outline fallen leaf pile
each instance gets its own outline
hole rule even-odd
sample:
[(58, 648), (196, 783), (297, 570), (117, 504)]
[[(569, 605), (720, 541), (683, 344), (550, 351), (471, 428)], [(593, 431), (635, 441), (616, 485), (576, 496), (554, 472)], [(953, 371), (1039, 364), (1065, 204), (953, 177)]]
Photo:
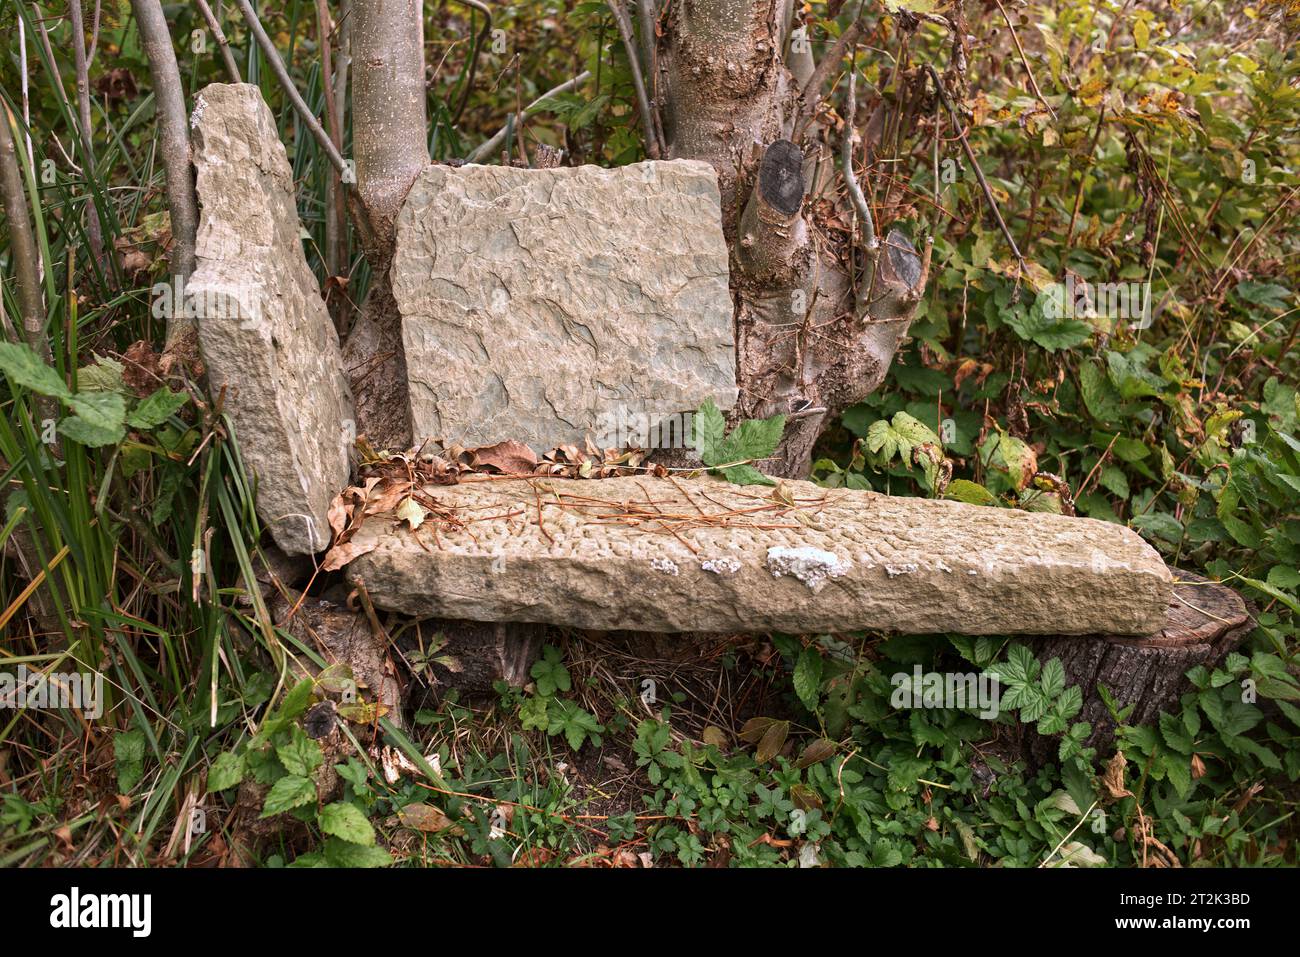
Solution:
[(427, 451), (424, 445), (404, 452), (377, 452), (362, 438), (356, 443), (361, 456), (359, 484), (347, 487), (333, 499), (327, 515), (334, 539), (321, 567), (327, 571), (337, 571), (370, 548), (352, 543), (352, 537), (367, 517), (390, 511), (416, 531), (432, 516), (445, 527), (463, 527), (465, 523), (422, 491), (426, 485), (454, 485), (463, 481), (486, 480), (501, 476), (597, 479), (640, 474), (661, 477), (670, 473), (661, 465), (644, 465), (647, 454), (643, 449), (598, 449), (588, 440), (582, 450), (575, 445), (558, 446), (540, 457), (525, 443), (512, 440), (475, 448), (452, 445), (439, 452)]
[[(643, 465), (646, 453), (641, 449), (599, 450), (588, 443), (585, 452), (574, 446), (562, 446), (539, 458), (526, 444), (511, 440), (488, 446), (468, 449), (453, 446), (437, 454), (419, 448), (402, 453), (376, 453), (361, 439), (357, 445), (362, 454), (359, 485), (350, 486), (334, 498), (327, 515), (334, 538), (321, 569), (335, 572), (378, 545), (373, 538), (368, 544), (353, 541), (356, 532), (368, 517), (389, 513), (414, 532), (428, 524), (437, 543), (439, 530), (460, 530), (476, 523), (516, 516), (492, 514), (468, 516), (431, 497), (428, 487), (507, 478), (535, 478), (537, 525), (549, 540), (542, 508), (558, 507), (581, 513), (593, 524), (624, 524), (672, 535), (693, 552), (698, 549), (680, 533), (694, 527), (745, 526), (757, 529), (819, 527), (816, 516), (826, 499), (796, 499), (787, 483), (779, 482), (763, 495), (751, 495), (754, 504), (736, 508), (714, 500), (704, 489), (692, 496), (663, 465)], [(545, 478), (597, 479), (639, 475), (672, 480), (692, 507), (683, 512), (679, 503), (655, 502), (646, 491), (644, 502), (613, 503), (604, 498), (550, 488)]]

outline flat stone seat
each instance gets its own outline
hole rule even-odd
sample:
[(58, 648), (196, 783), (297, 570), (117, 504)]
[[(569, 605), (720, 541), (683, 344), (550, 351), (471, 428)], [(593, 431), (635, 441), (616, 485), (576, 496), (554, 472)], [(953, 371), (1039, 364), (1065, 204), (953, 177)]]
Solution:
[(791, 480), (777, 487), (729, 485), (719, 480), (633, 477), (595, 480), (499, 479), (425, 488), (416, 500), (435, 508), (415, 532), (388, 513), (369, 517), (351, 540), (361, 554), (347, 567), (350, 580), (363, 583), (376, 606), (413, 615), (486, 621), (534, 622), (601, 630), (741, 632), (841, 632), (868, 629), (913, 633), (1020, 634), (1149, 634), (1162, 628), (1172, 589), (1171, 574), (1155, 550), (1126, 527), (1095, 520), (823, 487)]

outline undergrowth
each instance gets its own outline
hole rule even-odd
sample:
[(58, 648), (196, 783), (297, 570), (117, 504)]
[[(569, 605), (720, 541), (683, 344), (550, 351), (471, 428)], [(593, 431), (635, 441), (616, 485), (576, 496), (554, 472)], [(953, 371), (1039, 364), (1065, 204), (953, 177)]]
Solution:
[[(527, 685), (479, 699), (435, 698), (399, 723), (368, 704), (366, 690), (274, 624), (257, 587), (260, 531), (229, 422), (202, 388), (165, 389), (153, 361), (163, 333), (150, 290), (167, 275), (168, 231), (145, 63), (126, 3), (105, 2), (93, 77), (94, 150), (78, 132), (67, 21), (29, 2), (5, 6), (1, 90), (15, 123), (41, 257), (50, 365), (12, 344), (0, 352), (1, 539), (23, 538), (36, 566), (20, 570), (6, 548), (0, 578), (0, 656), (5, 666), (104, 673), (105, 714), (92, 722), (71, 711), (0, 710), (0, 864), (268, 864), (1003, 866), (1294, 865), (1300, 720), (1296, 659), (1300, 582), (1300, 407), (1296, 392), (1300, 95), (1295, 12), (1286, 5), (1028, 3), (1011, 15), (1038, 71), (1036, 95), (995, 14), (972, 19), (968, 138), (1025, 263), (1008, 250), (949, 122), (931, 147), (889, 159), (873, 188), (887, 220), (936, 234), (931, 286), (907, 346), (883, 387), (823, 437), (813, 476), (825, 485), (954, 498), (990, 507), (1073, 512), (1134, 527), (1175, 566), (1226, 582), (1253, 601), (1258, 627), (1219, 667), (1194, 669), (1178, 708), (1151, 726), (1121, 726), (1116, 743), (1097, 754), (1077, 716), (1085, 693), (1011, 639), (950, 636), (787, 636), (719, 642), (709, 653), (677, 660), (572, 634), (546, 648)], [(495, 130), (512, 105), (565, 79), (576, 57), (601, 78), (533, 115), (529, 135), (567, 144), (576, 160), (612, 164), (640, 159), (628, 73), (604, 4), (549, 1), (501, 14), (522, 55), (474, 90), (465, 122), (453, 130), (449, 110), (466, 72), (448, 8), (430, 12), (432, 155), (454, 157)], [(325, 164), (236, 22), (226, 21), (241, 67), (274, 108), (297, 182), (309, 260), (323, 280)], [(1000, 674), (1002, 709), (897, 707), (898, 680), (920, 672)], [(264, 14), (312, 110), (323, 112), (312, 8), (294, 0)], [(1145, 283), (1150, 315), (1059, 314), (1048, 285), (1069, 275), (1083, 283)], [(235, 848), (232, 829), (250, 792), (271, 829), (256, 848)], [(211, 49), (177, 48), (191, 91), (220, 78)], [(326, 701), (350, 747), (328, 754), (310, 733)], [(8, 230), (0, 231), (3, 310), (19, 316)], [(913, 62), (942, 62), (942, 34), (922, 25), (907, 54)], [(1030, 729), (1055, 739), (1053, 760), (1031, 768), (1020, 748)], [(356, 248), (342, 288), (359, 303), (369, 275)], [(88, 255), (87, 209), (102, 223), (106, 257)], [(203, 25), (185, 4), (169, 11), (179, 37)], [(882, 90), (895, 81), (884, 58), (865, 75)], [(897, 52), (897, 35), (884, 15), (874, 39)], [(719, 446), (713, 467), (746, 470)], [(31, 70), (19, 77), (19, 19)], [(327, 668), (304, 680), (294, 662)]]

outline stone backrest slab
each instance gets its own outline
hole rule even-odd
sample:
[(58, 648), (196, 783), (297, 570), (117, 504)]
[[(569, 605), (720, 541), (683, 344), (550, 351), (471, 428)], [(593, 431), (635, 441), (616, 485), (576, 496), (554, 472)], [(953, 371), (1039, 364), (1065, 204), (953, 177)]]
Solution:
[(429, 166), (414, 183), (398, 219), (392, 286), (401, 316), (415, 442), (432, 439), (474, 447), (514, 438), (542, 451), (591, 436), (610, 444), (622, 444), (610, 431), (622, 422), (692, 411), (708, 398), (729, 409), (736, 398), (735, 357), (728, 265), (715, 172), (706, 162), (647, 162), (614, 169), (595, 167), (528, 169), (492, 166)]
[(255, 85), (214, 83), (200, 93), (191, 122), (200, 211), (195, 270), (184, 291), (197, 318), (200, 346), (214, 396), (225, 390), (225, 410), (234, 425), (243, 461), (257, 480), (256, 507), (276, 543), (288, 553), (308, 554), (329, 544), (328, 505), (349, 478), (349, 453), (355, 438), (352, 404), (336, 332), (303, 251), (292, 173), (273, 118)]
[(347, 567), (350, 580), (363, 583), (375, 605), (413, 615), (664, 632), (840, 632), (869, 628), (907, 633), (1028, 634), (1149, 634), (1163, 626), (1172, 577), (1158, 554), (1133, 531), (1103, 521), (821, 487), (808, 482), (784, 482), (780, 498), (763, 486), (740, 487), (713, 480), (617, 478), (597, 480), (507, 479), (425, 489), (438, 508), (416, 532), (387, 514), (369, 518), (351, 541), (362, 554)]

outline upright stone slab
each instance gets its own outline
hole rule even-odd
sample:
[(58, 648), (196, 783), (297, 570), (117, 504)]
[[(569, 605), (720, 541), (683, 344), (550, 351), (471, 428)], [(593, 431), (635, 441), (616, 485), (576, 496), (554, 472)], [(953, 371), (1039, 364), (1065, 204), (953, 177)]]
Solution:
[(392, 284), (402, 321), (415, 440), (436, 439), (472, 446), (516, 438), (541, 451), (591, 436), (608, 444), (621, 444), (646, 421), (653, 428), (657, 417), (694, 410), (707, 398), (728, 409), (736, 398), (735, 357), (728, 266), (715, 173), (706, 162), (645, 162), (612, 170), (596, 167), (525, 169), (491, 166), (430, 166), (417, 179), (398, 218)]
[(438, 505), (415, 533), (389, 515), (369, 518), (351, 539), (355, 550), (370, 549), (347, 568), (378, 606), (420, 616), (543, 623), (604, 630), (810, 633), (875, 629), (908, 633), (1025, 634), (1148, 634), (1162, 627), (1172, 587), (1170, 573), (1157, 553), (1131, 529), (1095, 520), (823, 487), (787, 481), (779, 498), (770, 488), (678, 479), (621, 478), (599, 480), (515, 479), (426, 488), (427, 501)]
[(191, 121), (200, 215), (197, 239), (197, 267), (185, 290), (198, 322), (200, 346), (214, 396), (226, 391), (224, 408), (233, 423), (244, 463), (257, 479), (256, 507), (277, 544), (288, 553), (314, 553), (328, 546), (330, 531), (326, 517), (330, 501), (348, 482), (350, 449), (355, 439), (352, 404), (335, 330), (303, 251), (292, 173), (272, 115), (255, 86), (213, 83), (200, 93)]

